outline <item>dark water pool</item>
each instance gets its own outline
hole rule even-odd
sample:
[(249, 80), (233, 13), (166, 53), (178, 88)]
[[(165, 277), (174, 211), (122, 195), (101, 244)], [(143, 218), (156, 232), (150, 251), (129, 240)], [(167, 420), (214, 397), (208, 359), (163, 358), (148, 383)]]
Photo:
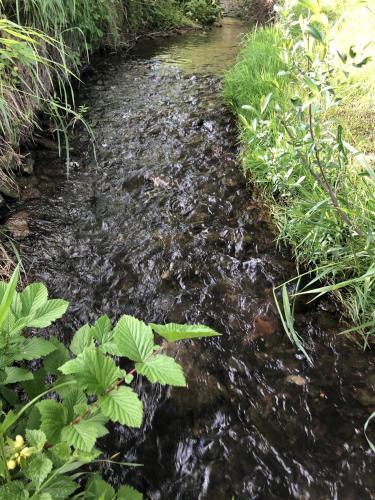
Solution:
[(137, 380), (136, 387), (144, 396), (147, 412), (144, 428), (133, 432), (116, 425), (103, 445), (109, 455), (119, 451), (121, 459), (145, 464), (134, 471), (116, 466), (103, 471), (115, 484), (128, 481), (151, 499), (340, 499), (373, 499), (375, 490), (372, 458), (363, 435), (363, 423), (374, 407), (373, 392), (375, 377), (372, 355), (363, 353), (351, 343), (335, 335), (339, 329), (339, 315), (326, 304), (300, 307), (296, 323), (316, 364), (310, 368), (285, 337), (278, 322), (272, 298), (272, 287), (296, 273), (293, 262), (275, 247), (274, 232), (256, 196), (246, 184), (239, 165), (235, 122), (220, 97), (220, 74), (233, 60), (245, 25), (230, 20), (221, 28), (141, 44), (132, 57), (117, 55), (103, 57), (85, 74), (85, 83), (79, 91), (79, 101), (89, 107), (88, 116), (97, 138), (97, 164), (94, 160), (88, 136), (80, 129), (73, 138), (74, 150), (69, 180), (55, 152), (41, 149), (36, 152), (36, 172), (24, 190), (24, 200), (14, 209), (21, 219), (27, 218), (31, 234), (21, 242), (21, 251), (31, 278), (45, 280), (53, 295), (71, 300), (69, 314), (57, 333), (68, 339), (79, 325), (107, 312), (114, 320), (125, 312), (153, 322), (204, 322), (224, 334), (220, 338), (182, 343), (174, 353), (185, 367), (189, 389), (161, 390)]

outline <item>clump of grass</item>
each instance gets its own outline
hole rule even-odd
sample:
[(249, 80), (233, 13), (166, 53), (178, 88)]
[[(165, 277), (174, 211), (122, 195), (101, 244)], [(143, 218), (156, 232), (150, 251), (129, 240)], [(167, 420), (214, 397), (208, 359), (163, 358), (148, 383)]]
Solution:
[[(279, 241), (290, 244), (298, 262), (309, 269), (312, 276), (310, 286), (294, 293), (314, 297), (333, 292), (342, 303), (355, 325), (349, 332), (362, 334), (365, 347), (375, 334), (375, 258), (374, 245), (375, 217), (375, 176), (370, 157), (359, 154), (357, 150), (360, 145), (367, 154), (374, 151), (372, 124), (374, 87), (373, 66), (361, 65), (356, 34), (363, 39), (363, 33), (357, 29), (358, 5), (331, 2), (327, 11), (329, 24), (333, 25), (331, 49), (335, 54), (344, 37), (349, 44), (343, 44), (341, 55), (346, 52), (350, 54), (351, 65), (362, 66), (343, 79), (341, 69), (347, 70), (350, 63), (344, 64), (337, 56), (337, 65), (330, 77), (330, 85), (337, 88), (343, 99), (335, 101), (333, 106), (326, 108), (323, 97), (329, 98), (331, 90), (323, 87), (316, 77), (320, 64), (324, 70), (324, 57), (332, 57), (318, 46), (319, 32), (314, 23), (326, 19), (321, 12), (306, 29), (304, 36), (315, 40), (312, 62), (300, 61), (302, 70), (299, 79), (294, 77), (290, 61), (300, 49), (301, 33), (299, 24), (305, 15), (307, 5), (319, 8), (319, 4), (313, 0), (299, 2), (286, 2), (280, 14), (280, 21), (273, 27), (256, 30), (248, 39), (238, 62), (225, 78), (224, 95), (239, 115), (242, 125), (243, 163), (252, 180), (260, 187), (269, 204), (279, 231)], [(295, 342), (300, 340), (293, 326), (290, 311), (283, 288), (284, 319), (287, 331)], [(371, 13), (368, 9), (366, 23), (370, 39), (375, 31), (375, 15), (371, 20)], [(288, 16), (294, 16), (291, 30), (286, 34), (283, 23)], [(317, 149), (324, 161), (315, 158)], [(318, 139), (312, 136), (313, 128)]]

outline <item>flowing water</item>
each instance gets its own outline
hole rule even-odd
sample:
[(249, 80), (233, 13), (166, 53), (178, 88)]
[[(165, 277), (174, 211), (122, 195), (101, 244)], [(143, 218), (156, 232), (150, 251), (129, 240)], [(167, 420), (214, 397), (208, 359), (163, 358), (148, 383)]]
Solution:
[(68, 180), (55, 153), (41, 148), (36, 153), (36, 172), (26, 183), (22, 201), (14, 210), (13, 218), (27, 219), (30, 232), (20, 246), (30, 278), (44, 280), (54, 296), (72, 301), (65, 323), (57, 327), (57, 333), (67, 340), (78, 326), (106, 312), (114, 321), (126, 312), (150, 322), (202, 322), (222, 332), (222, 337), (182, 343), (172, 352), (185, 367), (189, 388), (163, 390), (138, 380), (135, 388), (143, 393), (146, 407), (145, 425), (138, 432), (115, 426), (102, 444), (108, 456), (119, 451), (119, 459), (145, 464), (134, 470), (117, 466), (105, 467), (103, 472), (116, 485), (127, 480), (151, 499), (319, 499), (324, 498), (371, 499), (375, 491), (371, 456), (363, 434), (363, 423), (373, 408), (374, 369), (370, 355), (361, 353), (353, 344), (335, 335), (339, 331), (338, 316), (331, 304), (299, 305), (296, 322), (315, 363), (311, 368), (284, 336), (273, 306), (272, 288), (295, 274), (295, 266), (286, 253), (279, 252), (274, 241), (274, 232), (255, 194), (248, 187), (239, 166), (235, 123), (220, 96), (220, 76), (238, 51), (239, 35), (248, 28), (239, 22), (227, 20), (222, 28), (142, 43), (131, 57), (119, 54), (100, 58), (86, 73), (79, 94), (80, 103), (89, 106), (88, 116), (97, 138), (97, 164), (94, 159), (88, 136), (81, 129), (74, 134), (74, 151)]

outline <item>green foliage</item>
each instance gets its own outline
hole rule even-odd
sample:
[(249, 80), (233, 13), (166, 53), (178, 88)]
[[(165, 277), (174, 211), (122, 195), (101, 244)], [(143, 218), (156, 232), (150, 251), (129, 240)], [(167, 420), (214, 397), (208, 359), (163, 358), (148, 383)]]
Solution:
[(196, 22), (204, 25), (208, 25), (214, 23), (222, 14), (222, 9), (219, 3), (214, 0), (188, 0), (184, 5), (184, 9), (187, 16), (194, 20)]
[[(146, 0), (142, 2), (135, 0), (1, 0), (0, 4), (0, 178), (8, 187), (8, 192), (16, 190), (16, 186), (12, 180), (11, 168), (21, 161), (18, 152), (20, 143), (26, 140), (40, 126), (36, 116), (41, 111), (51, 120), (51, 132), (57, 134), (59, 149), (64, 143), (67, 163), (69, 168), (69, 140), (67, 130), (81, 120), (91, 134), (90, 128), (83, 120), (84, 107), (75, 108), (73, 91), (69, 82), (78, 72), (82, 58), (86, 59), (91, 51), (100, 46), (107, 45), (115, 45), (122, 40), (123, 31), (142, 31), (152, 29), (166, 30), (176, 26), (189, 24), (181, 5), (174, 0)], [(8, 177), (4, 176), (3, 170), (7, 172)]]
[[(342, 5), (337, 5), (337, 12), (322, 10), (321, 4), (314, 0), (307, 2), (286, 2), (279, 12), (279, 20), (275, 27), (258, 30), (249, 38), (239, 62), (227, 76), (225, 84), (225, 96), (239, 114), (244, 151), (244, 165), (269, 202), (280, 234), (279, 239), (292, 245), (297, 261), (310, 270), (310, 283), (300, 290), (301, 276), (291, 281), (289, 287), (295, 292), (290, 296), (283, 285), (275, 291), (286, 333), (306, 355), (293, 323), (293, 302), (298, 295), (309, 295), (313, 298), (332, 292), (344, 305), (357, 327), (347, 331), (362, 333), (365, 347), (375, 332), (375, 279), (374, 230), (375, 226), (374, 169), (370, 158), (362, 154), (351, 143), (351, 133), (337, 121), (343, 98), (352, 82), (351, 75), (370, 62), (366, 53), (362, 55), (351, 46), (337, 51), (337, 46), (331, 43), (332, 33), (337, 34), (336, 20), (342, 12)], [(326, 282), (324, 286), (317, 286), (318, 281)]]
[[(81, 486), (76, 482), (86, 473), (81, 469), (86, 463), (95, 462), (101, 453), (96, 447), (98, 439), (108, 434), (107, 423), (114, 422), (134, 428), (141, 427), (143, 419), (143, 404), (139, 395), (130, 386), (135, 374), (142, 375), (152, 383), (186, 386), (182, 367), (172, 358), (161, 353), (163, 347), (155, 342), (154, 329), (163, 337), (174, 340), (217, 335), (213, 329), (199, 325), (150, 325), (125, 314), (114, 327), (107, 316), (102, 316), (92, 325), (85, 325), (76, 332), (68, 349), (55, 338), (46, 339), (28, 335), (25, 328), (44, 328), (61, 317), (69, 306), (65, 301), (49, 299), (46, 287), (40, 283), (27, 286), (21, 293), (17, 291), (19, 272), (18, 267), (8, 283), (0, 283), (0, 351), (1, 371), (0, 392), (1, 398), (0, 437), (0, 497), (5, 498), (64, 499), (69, 498), (141, 500), (142, 495), (131, 487), (124, 484), (117, 492), (97, 474), (93, 474), (86, 483), (85, 491), (74, 495)], [(135, 366), (127, 372), (119, 367), (113, 355), (135, 362)], [(19, 365), (19, 361), (40, 359), (39, 368), (35, 371)], [(8, 391), (7, 386), (15, 387), (18, 391)]]

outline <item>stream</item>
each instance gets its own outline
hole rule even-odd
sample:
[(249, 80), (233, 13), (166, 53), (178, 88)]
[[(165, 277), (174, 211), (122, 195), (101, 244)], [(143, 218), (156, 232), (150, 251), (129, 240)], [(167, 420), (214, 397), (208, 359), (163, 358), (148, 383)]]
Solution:
[(140, 42), (132, 54), (102, 54), (86, 71), (76, 99), (89, 108), (87, 116), (96, 137), (96, 162), (88, 134), (78, 126), (71, 139), (74, 150), (68, 179), (58, 152), (40, 147), (35, 152), (35, 173), (24, 180), (22, 200), (13, 207), (12, 220), (29, 227), (19, 246), (30, 280), (44, 280), (52, 295), (72, 302), (65, 320), (50, 330), (68, 342), (76, 328), (106, 312), (115, 322), (125, 312), (149, 322), (205, 323), (222, 333), (221, 337), (183, 342), (169, 350), (185, 368), (189, 389), (164, 389), (136, 379), (135, 389), (143, 395), (146, 412), (143, 429), (131, 430), (115, 424), (101, 445), (108, 457), (118, 452), (117, 459), (145, 465), (134, 469), (112, 465), (103, 466), (103, 474), (116, 486), (127, 481), (152, 500), (197, 499), (221, 500), (242, 499), (374, 499), (373, 459), (363, 433), (363, 424), (373, 409), (375, 374), (372, 355), (362, 352), (353, 342), (336, 335), (340, 329), (339, 315), (330, 301), (298, 306), (295, 323), (315, 363), (312, 368), (284, 335), (275, 310), (272, 289), (297, 273), (287, 250), (278, 250), (269, 216), (241, 172), (235, 119), (221, 100), (221, 74), (234, 62), (240, 43), (240, 34), (250, 29), (245, 24), (228, 18), (221, 28)]

